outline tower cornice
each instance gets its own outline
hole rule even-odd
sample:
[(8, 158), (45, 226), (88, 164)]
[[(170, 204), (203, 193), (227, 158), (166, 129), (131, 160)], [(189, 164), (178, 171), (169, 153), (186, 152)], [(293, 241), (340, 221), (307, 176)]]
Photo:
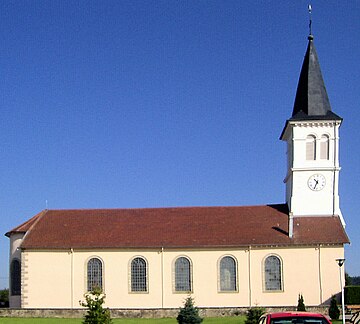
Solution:
[[(287, 120), (283, 130), (280, 136), (280, 140), (286, 140), (289, 127), (289, 126), (294, 127), (329, 127), (340, 126), (342, 122), (342, 118), (338, 118), (334, 117), (336, 118), (327, 118), (317, 119), (313, 118), (299, 119), (291, 119)], [(334, 115), (338, 117), (338, 116), (334, 114)]]

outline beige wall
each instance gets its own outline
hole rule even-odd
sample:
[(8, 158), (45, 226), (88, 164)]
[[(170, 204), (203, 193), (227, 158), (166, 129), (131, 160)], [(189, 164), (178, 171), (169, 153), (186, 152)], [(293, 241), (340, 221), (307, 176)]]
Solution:
[[(216, 250), (205, 249), (200, 251), (192, 250), (146, 250), (142, 251), (124, 250), (110, 250), (88, 251), (83, 250), (51, 251), (22, 251), (23, 282), (22, 295), (22, 308), (79, 308), (79, 300), (83, 300), (86, 289), (86, 263), (92, 257), (98, 257), (103, 261), (104, 279), (104, 288), (106, 295), (106, 306), (112, 308), (164, 308), (179, 307), (188, 295), (184, 293), (173, 292), (173, 261), (180, 256), (186, 256), (192, 261), (193, 277), (193, 295), (197, 306), (211, 307), (252, 306), (287, 306), (296, 305), (299, 293), (303, 294), (306, 305), (318, 305), (327, 301), (332, 295), (340, 291), (339, 270), (335, 259), (344, 256), (343, 247), (264, 248)], [(284, 289), (280, 292), (263, 292), (263, 265), (264, 258), (272, 253), (280, 257), (283, 263), (283, 275)], [(218, 292), (218, 260), (225, 255), (230, 255), (237, 259), (239, 291), (230, 293)], [(129, 293), (129, 264), (134, 256), (140, 256), (146, 259), (148, 266), (148, 293)]]

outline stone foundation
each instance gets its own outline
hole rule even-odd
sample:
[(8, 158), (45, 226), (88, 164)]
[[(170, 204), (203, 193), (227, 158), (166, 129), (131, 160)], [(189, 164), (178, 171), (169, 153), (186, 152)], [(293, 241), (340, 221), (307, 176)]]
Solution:
[[(82, 318), (86, 312), (86, 308), (78, 309), (9, 309), (0, 309), (0, 317), (22, 317), (45, 318), (49, 317), (54, 318)], [(179, 308), (173, 309), (110, 309), (112, 318), (176, 318)], [(243, 307), (239, 308), (199, 308), (200, 315), (203, 317), (215, 317), (236, 316), (245, 315), (248, 308)], [(307, 311), (321, 313), (327, 316), (328, 312), (328, 306), (322, 307), (306, 307)], [(266, 312), (273, 312), (292, 311), (296, 310), (296, 307), (275, 307), (273, 308), (266, 308)]]

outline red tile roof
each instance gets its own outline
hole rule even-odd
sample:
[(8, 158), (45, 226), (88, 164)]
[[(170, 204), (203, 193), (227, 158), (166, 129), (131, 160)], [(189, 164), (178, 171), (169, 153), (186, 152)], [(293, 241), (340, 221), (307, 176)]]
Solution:
[(42, 214), (46, 211), (42, 211), (25, 222), (18, 226), (13, 229), (5, 234), (7, 236), (8, 236), (12, 233), (25, 233), (31, 229), (33, 225), (37, 222)]
[(176, 248), (227, 247), (277, 245), (341, 244), (350, 242), (337, 216), (319, 217), (303, 217), (294, 219), (294, 235), (291, 240), (288, 236), (288, 217), (286, 205), (265, 205), (263, 206), (226, 207), (189, 207), (167, 208), (120, 209), (46, 210), (38, 214), (23, 224), (5, 234), (9, 237), (12, 233), (27, 232), (22, 244), (22, 248), (29, 249), (99, 248)]

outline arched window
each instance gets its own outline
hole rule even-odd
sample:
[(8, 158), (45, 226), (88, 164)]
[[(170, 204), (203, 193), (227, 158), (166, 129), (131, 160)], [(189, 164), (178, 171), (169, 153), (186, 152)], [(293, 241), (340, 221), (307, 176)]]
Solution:
[(103, 281), (102, 264), (101, 260), (97, 258), (92, 258), (88, 261), (87, 268), (87, 290), (90, 291), (97, 287), (101, 289), (103, 289)]
[(264, 262), (265, 289), (267, 291), (278, 291), (282, 290), (282, 272), (281, 261), (279, 257), (273, 255), (268, 257), (267, 257)]
[(13, 260), (12, 260), (10, 269), (11, 285), (11, 295), (20, 295), (21, 293), (21, 265), (19, 260), (15, 259)]
[(237, 277), (236, 262), (234, 258), (229, 256), (226, 256), (221, 259), (219, 264), (220, 280), (220, 291), (236, 291), (237, 289)]
[(308, 135), (306, 139), (306, 160), (315, 160), (316, 158), (316, 140), (315, 136), (311, 135)]
[(147, 266), (146, 262), (143, 258), (139, 257), (137, 257), (132, 260), (131, 265), (131, 291), (134, 292), (146, 292), (147, 290)]
[(320, 147), (320, 159), (327, 160), (329, 159), (329, 139), (328, 135), (325, 135), (325, 134), (321, 136)]
[(175, 291), (184, 292), (189, 292), (192, 290), (191, 279), (191, 265), (189, 259), (188, 259), (184, 257), (179, 257), (175, 262), (174, 268), (175, 284)]

